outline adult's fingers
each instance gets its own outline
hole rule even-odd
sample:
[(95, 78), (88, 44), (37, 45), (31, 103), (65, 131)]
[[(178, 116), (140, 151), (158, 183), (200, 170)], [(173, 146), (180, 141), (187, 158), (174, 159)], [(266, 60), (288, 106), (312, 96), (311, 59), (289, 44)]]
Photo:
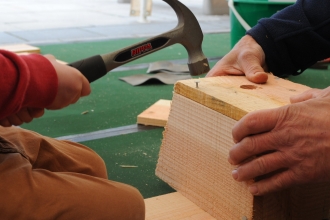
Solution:
[(234, 49), (231, 51), (215, 64), (215, 66), (210, 70), (206, 76), (207, 77), (221, 76), (228, 75), (244, 75), (244, 73), (242, 69), (237, 65), (237, 59), (239, 51)]
[(234, 47), (240, 48), (244, 48), (244, 50), (240, 50), (237, 60), (238, 65), (240, 68), (244, 73), (249, 81), (256, 83), (266, 83), (268, 78), (268, 74), (265, 71), (267, 68), (265, 61), (265, 56), (264, 52), (261, 47), (251, 36), (247, 35), (242, 38), (242, 40)]
[(279, 191), (290, 187), (294, 185), (295, 183), (294, 173), (290, 170), (284, 170), (268, 178), (255, 182), (248, 187), (250, 193), (254, 195), (259, 196), (267, 194), (271, 192)]
[(312, 89), (308, 90), (300, 94), (296, 95), (290, 97), (290, 102), (292, 103), (296, 103), (308, 100), (316, 97), (321, 91), (320, 89)]
[(227, 75), (245, 75), (248, 80), (252, 82), (260, 84), (265, 83), (266, 83), (268, 79), (268, 75), (264, 70), (261, 63), (262, 61), (254, 56), (253, 54), (247, 52), (242, 55), (241, 54), (241, 59), (238, 60), (234, 62), (232, 61), (237, 57), (233, 58), (231, 53), (226, 56), (215, 65), (210, 71), (207, 75), (206, 77), (220, 76)]
[(207, 75), (207, 77), (213, 76), (232, 75), (246, 75), (247, 79), (255, 83), (265, 83), (268, 78), (268, 74), (264, 71), (268, 69), (265, 62), (265, 55), (260, 45), (250, 36), (246, 35), (236, 44), (234, 48), (215, 65), (210, 71)]
[(320, 90), (322, 89), (311, 89), (304, 92), (300, 94), (290, 97), (290, 101), (291, 103), (295, 103), (305, 101), (310, 99), (317, 98), (330, 97), (330, 87), (327, 87), (327, 88)]
[[(256, 157), (272, 152), (276, 151), (278, 147), (278, 143), (273, 140), (277, 140), (278, 132), (267, 132), (259, 134), (251, 135), (246, 137), (241, 141), (237, 143), (230, 149), (229, 154), (228, 162), (233, 165), (237, 165), (246, 166), (251, 163), (255, 160), (258, 162), (263, 162), (256, 158)], [(260, 163), (256, 165), (261, 165)]]
[(278, 120), (279, 114), (281, 110), (279, 109), (269, 109), (265, 110), (261, 110), (253, 112), (250, 113), (246, 115), (235, 124), (232, 131), (233, 138), (235, 143), (239, 143), (242, 139), (251, 135), (263, 133), (271, 130), (275, 127)]
[(264, 72), (256, 71), (254, 72), (247, 72), (246, 75), (247, 79), (252, 82), (259, 84), (263, 84), (267, 82), (268, 78), (268, 74)]
[(238, 61), (239, 65), (247, 78), (249, 81), (260, 84), (265, 83), (267, 82), (268, 78), (268, 74), (267, 74), (262, 66), (263, 64), (262, 58), (258, 57), (253, 54), (249, 53), (242, 53), (239, 58)]
[(287, 168), (289, 165), (285, 159), (284, 161), (284, 159), (281, 152), (275, 151), (276, 152), (271, 152), (267, 154), (262, 155), (251, 160), (246, 163), (244, 163), (232, 171), (232, 175), (235, 180), (240, 181), (247, 181), (273, 172), (284, 168)]

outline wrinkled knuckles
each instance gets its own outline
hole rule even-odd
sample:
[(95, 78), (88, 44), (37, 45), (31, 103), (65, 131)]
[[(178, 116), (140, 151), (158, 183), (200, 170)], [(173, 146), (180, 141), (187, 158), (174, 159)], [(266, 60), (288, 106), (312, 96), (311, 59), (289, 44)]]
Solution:
[(259, 115), (252, 113), (251, 113), (247, 115), (246, 116), (244, 122), (245, 127), (249, 130), (254, 130), (257, 125), (258, 125), (259, 121), (257, 116)]
[(256, 166), (258, 175), (259, 176), (269, 173), (271, 171), (268, 168), (267, 163), (264, 158), (265, 157), (260, 157), (255, 160), (257, 167)]
[(255, 58), (255, 56), (249, 51), (244, 51), (240, 52), (237, 60), (245, 61), (248, 62), (252, 61), (253, 62)]
[(242, 142), (240, 143), (244, 144), (245, 147), (244, 148), (245, 151), (248, 156), (248, 157), (255, 156), (258, 152), (256, 140), (257, 139), (253, 136), (248, 137), (244, 138)]

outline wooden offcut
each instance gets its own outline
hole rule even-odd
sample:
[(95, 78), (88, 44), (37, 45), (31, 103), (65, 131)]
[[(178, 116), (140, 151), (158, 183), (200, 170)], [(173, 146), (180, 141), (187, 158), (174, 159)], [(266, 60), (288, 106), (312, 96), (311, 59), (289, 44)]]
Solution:
[(25, 44), (13, 44), (11, 45), (0, 45), (0, 49), (7, 50), (16, 53), (40, 53), (40, 48), (33, 46)]
[[(61, 64), (65, 64), (63, 65), (69, 64), (67, 62), (56, 59), (57, 62)], [(19, 55), (29, 55), (34, 53), (23, 52), (21, 53), (16, 53)]]
[(177, 192), (159, 196), (151, 198), (145, 199), (146, 215), (146, 220), (190, 220), (188, 219), (195, 220), (215, 220), (215, 218), (210, 215), (188, 199), (179, 193)]
[(161, 99), (155, 103), (147, 109), (137, 116), (137, 122), (138, 124), (156, 126), (163, 127), (166, 125), (169, 115), (171, 103), (171, 100), (167, 100)]
[(330, 203), (329, 199), (330, 191), (328, 184), (313, 184), (296, 187), (279, 192), (260, 197), (254, 197), (248, 191), (246, 182), (236, 182), (231, 175), (231, 171), (236, 167), (228, 164), (228, 156), (230, 148), (234, 145), (231, 132), (234, 125), (238, 120), (248, 113), (256, 110), (274, 108), (289, 104), (289, 98), (293, 95), (299, 94), (309, 89), (307, 86), (293, 83), (270, 75), (267, 84), (255, 84), (250, 82), (243, 76), (227, 76), (199, 79), (198, 89), (194, 79), (181, 81), (175, 85), (170, 114), (165, 129), (156, 170), (156, 175), (198, 206), (217, 219), (236, 220), (244, 219), (253, 220), (306, 219), (323, 219), (328, 217)]

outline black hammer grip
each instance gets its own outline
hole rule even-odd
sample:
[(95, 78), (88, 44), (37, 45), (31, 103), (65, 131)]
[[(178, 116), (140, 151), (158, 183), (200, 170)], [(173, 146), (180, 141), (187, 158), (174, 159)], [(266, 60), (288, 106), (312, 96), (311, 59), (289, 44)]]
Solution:
[(77, 69), (87, 78), (90, 83), (100, 78), (106, 74), (107, 72), (105, 64), (101, 56), (100, 55), (96, 55), (73, 63), (68, 64), (68, 65)]

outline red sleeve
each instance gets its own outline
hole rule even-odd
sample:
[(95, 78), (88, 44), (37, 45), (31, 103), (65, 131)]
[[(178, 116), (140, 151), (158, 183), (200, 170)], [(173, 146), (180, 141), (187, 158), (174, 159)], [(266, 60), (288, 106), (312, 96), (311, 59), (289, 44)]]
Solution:
[(57, 75), (53, 66), (46, 58), (41, 55), (36, 54), (30, 55), (17, 55), (11, 52), (3, 50), (0, 50), (0, 119), (4, 118), (19, 111), (23, 107), (35, 107), (44, 108), (53, 102), (57, 93), (58, 83)]

